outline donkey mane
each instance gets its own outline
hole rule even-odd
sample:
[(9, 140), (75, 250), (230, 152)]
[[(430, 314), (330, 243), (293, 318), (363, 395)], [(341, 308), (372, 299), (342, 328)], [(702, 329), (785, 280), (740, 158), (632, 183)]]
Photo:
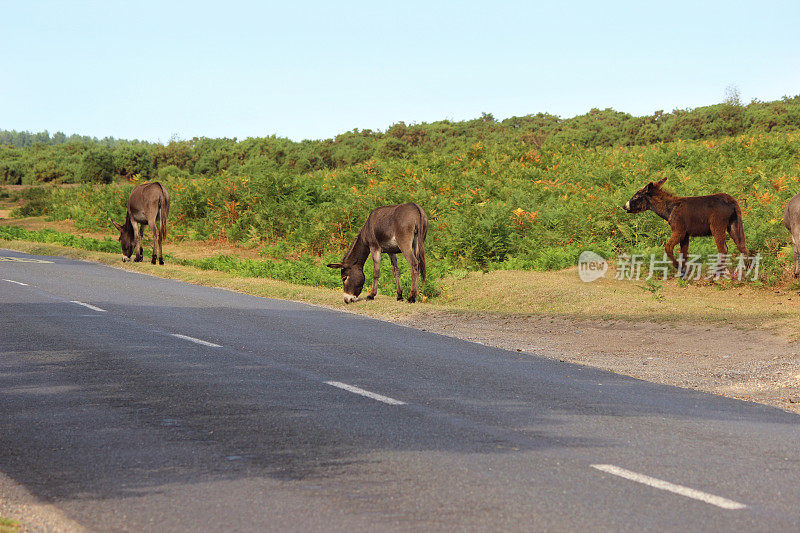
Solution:
[(342, 260), (342, 264), (350, 266), (359, 264), (363, 265), (369, 255), (369, 250), (365, 233), (366, 225), (361, 228), (361, 229), (350, 245)]
[(668, 221), (677, 202), (682, 198), (664, 189), (659, 185), (653, 187), (650, 191), (648, 199), (650, 203), (651, 210), (663, 219)]
[(134, 229), (130, 214), (126, 214), (126, 218), (124, 223), (122, 226), (122, 231), (128, 234), (130, 234), (132, 239), (134, 234)]

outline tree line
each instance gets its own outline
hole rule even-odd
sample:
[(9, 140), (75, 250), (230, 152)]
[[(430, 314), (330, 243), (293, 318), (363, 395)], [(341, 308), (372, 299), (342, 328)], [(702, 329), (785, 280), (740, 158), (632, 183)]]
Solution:
[(487, 146), (528, 146), (536, 150), (551, 150), (572, 146), (587, 148), (646, 145), (683, 140), (699, 140), (747, 134), (800, 130), (800, 99), (799, 95), (768, 102), (753, 101), (744, 106), (734, 98), (719, 104), (687, 110), (659, 111), (647, 116), (636, 116), (611, 109), (593, 109), (586, 114), (566, 119), (545, 113), (513, 117), (498, 121), (490, 114), (466, 121), (441, 121), (417, 124), (396, 123), (383, 132), (355, 129), (330, 139), (293, 141), (275, 136), (238, 140), (234, 138), (194, 138), (190, 140), (171, 140), (167, 144), (109, 138), (99, 139), (76, 135), (20, 132), (0, 130), (0, 184), (111, 182), (116, 179), (157, 178), (161, 174), (210, 177), (227, 172), (238, 172), (244, 167), (257, 168), (259, 172), (288, 173), (296, 176), (311, 171), (342, 168), (372, 160), (419, 159), (435, 154), (457, 153), (477, 143)]

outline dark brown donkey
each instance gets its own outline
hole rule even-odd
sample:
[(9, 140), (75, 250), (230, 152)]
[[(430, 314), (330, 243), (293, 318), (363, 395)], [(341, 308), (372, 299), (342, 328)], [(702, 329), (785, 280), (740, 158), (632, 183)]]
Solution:
[(686, 272), (681, 273), (681, 268), (673, 253), (675, 246), (680, 242), (683, 261), (688, 258), (689, 237), (713, 235), (719, 254), (727, 255), (726, 231), (728, 231), (739, 251), (746, 256), (748, 255), (743, 227), (741, 210), (736, 200), (730, 195), (723, 193), (693, 197), (677, 197), (661, 188), (666, 178), (656, 182), (651, 182), (634, 194), (623, 208), (629, 213), (638, 213), (650, 209), (669, 223), (672, 233), (665, 247), (668, 256), (680, 275), (687, 276)]
[(328, 264), (327, 267), (340, 269), (343, 282), (345, 303), (356, 302), (362, 290), (365, 280), (363, 268), (367, 258), (371, 254), (373, 261), (373, 283), (366, 299), (373, 299), (377, 292), (381, 253), (389, 253), (396, 284), (396, 292), (398, 301), (403, 299), (396, 254), (401, 252), (411, 266), (412, 280), (408, 301), (414, 303), (418, 294), (419, 276), (424, 282), (426, 275), (424, 244), (428, 227), (428, 220), (426, 214), (416, 203), (406, 203), (398, 205), (383, 206), (373, 210), (341, 262)]
[[(153, 246), (152, 264), (156, 264), (156, 255), (158, 255), (159, 264), (163, 265), (162, 242), (166, 235), (166, 222), (168, 215), (170, 203), (170, 197), (165, 187), (157, 182), (136, 185), (129, 196), (125, 223), (121, 225), (112, 220), (113, 225), (121, 232), (119, 238), (124, 256), (123, 261), (129, 260), (136, 247), (136, 262), (142, 261), (143, 255), (142, 246), (144, 226), (148, 225), (152, 228), (154, 241)], [(134, 231), (134, 222), (138, 224), (138, 232)]]

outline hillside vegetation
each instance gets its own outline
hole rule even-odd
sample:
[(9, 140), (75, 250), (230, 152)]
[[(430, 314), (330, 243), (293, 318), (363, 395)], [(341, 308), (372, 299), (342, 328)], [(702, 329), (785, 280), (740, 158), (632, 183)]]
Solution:
[[(559, 269), (575, 264), (580, 251), (590, 249), (612, 258), (622, 253), (661, 253), (670, 230), (653, 212), (630, 216), (620, 208), (647, 181), (668, 177), (665, 187), (682, 196), (726, 192), (737, 198), (742, 206), (748, 247), (763, 256), (761, 283), (774, 284), (781, 280), (792, 253), (782, 219), (783, 206), (800, 188), (800, 96), (772, 102), (741, 105), (735, 100), (709, 107), (636, 117), (612, 110), (597, 110), (568, 120), (542, 114), (496, 121), (490, 114), (471, 121), (392, 126), (386, 132), (352, 131), (329, 140), (294, 142), (281, 138), (197, 139), (157, 144), (0, 131), (0, 183), (43, 185), (25, 189), (17, 216), (44, 215), (56, 220), (71, 219), (81, 228), (111, 230), (108, 219), (124, 219), (125, 200), (133, 184), (155, 178), (165, 183), (172, 193), (168, 240), (231, 241), (259, 250), (262, 260), (210, 255), (197, 266), (329, 286), (340, 284), (338, 273), (323, 266), (339, 258), (373, 207), (413, 200), (426, 210), (431, 221), (427, 246), (431, 276), (422, 293), (430, 297), (441, 293), (441, 278), (473, 270), (524, 269)], [(708, 253), (715, 250), (709, 238), (692, 240), (691, 253)]]

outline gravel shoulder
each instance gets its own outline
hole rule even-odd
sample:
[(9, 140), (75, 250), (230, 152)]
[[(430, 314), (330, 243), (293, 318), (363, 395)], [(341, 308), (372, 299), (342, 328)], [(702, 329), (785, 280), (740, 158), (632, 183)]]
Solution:
[(768, 331), (739, 329), (728, 326), (702, 325), (678, 323), (635, 322), (623, 320), (585, 320), (573, 318), (434, 312), (415, 314), (394, 319), (399, 324), (508, 350), (525, 352), (563, 361), (595, 367), (649, 381), (704, 391), (724, 396), (771, 405), (791, 412), (800, 413), (800, 342)]
[(68, 517), (54, 505), (40, 500), (29, 492), (26, 488), (2, 472), (0, 472), (0, 516), (16, 520), (20, 524), (19, 533), (82, 533), (87, 531), (83, 526)]

